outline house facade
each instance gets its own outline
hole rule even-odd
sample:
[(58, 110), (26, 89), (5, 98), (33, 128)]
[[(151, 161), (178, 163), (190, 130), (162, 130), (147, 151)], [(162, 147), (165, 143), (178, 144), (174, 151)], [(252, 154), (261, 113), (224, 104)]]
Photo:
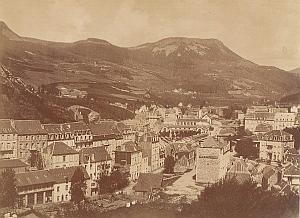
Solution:
[(210, 183), (214, 183), (221, 179), (225, 177), (227, 170), (228, 165), (229, 167), (230, 161), (230, 144), (227, 142), (222, 142), (210, 136), (209, 136), (197, 147), (196, 156), (196, 182), (207, 184)]
[(294, 146), (294, 139), (292, 135), (282, 130), (273, 130), (266, 133), (259, 138), (259, 158), (263, 160), (278, 161), (282, 162), (284, 159), (284, 153), (286, 149), (295, 147)]
[(0, 158), (17, 158), (18, 156), (17, 136), (17, 132), (14, 128), (12, 124), (12, 121), (8, 119), (0, 119)]
[(97, 180), (103, 175), (110, 175), (113, 166), (112, 159), (106, 149), (102, 146), (103, 147), (98, 147), (84, 148), (79, 151), (80, 159), (80, 165), (85, 169), (91, 180), (91, 195), (95, 195), (98, 193), (98, 189)]
[(139, 176), (141, 172), (142, 168), (142, 160), (143, 162), (142, 153), (142, 149), (133, 142), (129, 141), (124, 143), (116, 149), (115, 154), (115, 163), (120, 165), (125, 166), (125, 165), (129, 167), (130, 178), (132, 181), (136, 180)]
[(47, 136), (48, 144), (55, 142), (62, 142), (66, 144), (70, 147), (76, 147), (75, 144), (74, 138), (71, 131), (65, 131), (67, 130), (63, 128), (63, 124), (42, 124), (42, 128), (47, 132)]
[(70, 147), (66, 144), (62, 142), (53, 142), (50, 144), (45, 148), (43, 150), (42, 156), (43, 156), (45, 168), (49, 169), (58, 168), (68, 167), (75, 166), (79, 166), (79, 154), (77, 151)]
[(18, 158), (25, 159), (27, 160), (29, 157), (31, 152), (41, 152), (43, 147), (47, 147), (47, 132), (43, 129), (39, 120), (14, 120), (12, 123), (14, 128), (16, 129), (17, 133)]

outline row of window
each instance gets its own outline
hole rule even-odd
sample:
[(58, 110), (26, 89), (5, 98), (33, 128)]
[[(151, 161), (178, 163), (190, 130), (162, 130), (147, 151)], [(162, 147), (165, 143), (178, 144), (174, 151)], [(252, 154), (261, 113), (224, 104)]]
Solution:
[[(65, 191), (69, 191), (68, 190), (69, 187), (67, 183), (65, 186)], [(60, 192), (60, 186), (57, 186), (57, 192)]]
[(15, 134), (3, 134), (1, 135), (0, 136), (1, 136), (1, 140), (17, 140), (17, 135)]

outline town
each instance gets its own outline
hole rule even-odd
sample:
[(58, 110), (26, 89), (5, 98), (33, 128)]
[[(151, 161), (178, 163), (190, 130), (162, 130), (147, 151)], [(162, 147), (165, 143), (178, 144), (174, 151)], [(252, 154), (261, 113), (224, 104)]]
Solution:
[[(17, 192), (13, 204), (17, 208), (36, 208), (44, 212), (46, 208), (73, 200), (72, 194), (76, 193), (72, 187), (82, 178), (85, 185), (84, 192), (85, 198), (93, 200), (98, 208), (103, 211), (111, 205), (118, 207), (128, 207), (139, 202), (155, 201), (163, 193), (174, 197), (170, 202), (175, 202), (182, 197), (188, 202), (196, 201), (204, 188), (221, 180), (234, 178), (240, 183), (254, 181), (265, 190), (274, 190), (282, 195), (292, 193), (299, 194), (300, 183), (299, 148), (300, 105), (253, 105), (241, 110), (234, 110), (229, 118), (225, 116), (228, 107), (181, 105), (168, 108), (154, 104), (136, 109), (134, 119), (119, 121), (98, 119), (87, 123), (81, 119), (75, 122), (42, 124), (39, 120), (0, 119), (0, 167), (1, 175), (13, 180), (2, 184), (3, 188), (14, 180)], [(103, 196), (107, 193), (126, 196), (122, 201), (115, 205), (113, 200), (109, 202), (103, 200)], [(54, 211), (49, 210), (48, 215), (53, 215)], [(4, 199), (8, 196), (0, 196)]]

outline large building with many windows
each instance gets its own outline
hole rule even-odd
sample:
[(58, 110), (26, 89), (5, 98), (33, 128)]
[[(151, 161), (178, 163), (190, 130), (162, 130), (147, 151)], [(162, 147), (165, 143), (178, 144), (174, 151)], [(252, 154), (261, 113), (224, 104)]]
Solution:
[(0, 122), (0, 158), (16, 158), (18, 155), (18, 150), (17, 141), (17, 132), (13, 126), (12, 123), (12, 121), (8, 119), (1, 119)]
[(32, 152), (41, 152), (43, 147), (47, 147), (47, 132), (43, 129), (39, 120), (15, 120), (12, 122), (14, 129), (16, 129), (17, 134), (18, 150), (18, 157), (27, 160)]
[(264, 160), (277, 161), (283, 161), (284, 159), (284, 153), (286, 149), (295, 147), (294, 146), (294, 139), (292, 135), (282, 130), (273, 130), (266, 133), (259, 137), (259, 142), (260, 146), (259, 153), (259, 158)]

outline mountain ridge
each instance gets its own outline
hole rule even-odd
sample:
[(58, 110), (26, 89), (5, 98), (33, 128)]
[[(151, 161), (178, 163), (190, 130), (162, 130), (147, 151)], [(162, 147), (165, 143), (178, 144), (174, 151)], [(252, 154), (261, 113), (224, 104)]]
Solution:
[[(297, 78), (283, 70), (272, 66), (261, 66), (243, 58), (234, 52), (218, 39), (205, 39), (181, 37), (169, 37), (153, 42), (131, 47), (119, 47), (105, 40), (96, 38), (89, 38), (73, 42), (54, 42), (20, 36), (12, 31), (4, 22), (0, 22), (0, 45), (2, 49), (0, 56), (1, 63), (29, 84), (37, 87), (43, 84), (46, 85), (61, 82), (76, 82), (80, 80), (88, 82), (120, 82), (131, 85), (136, 88), (147, 89), (160, 93), (178, 88), (199, 92), (199, 95), (209, 96), (217, 95), (238, 98), (252, 97), (257, 98), (282, 96), (287, 94), (295, 89), (299, 89)], [(39, 79), (45, 76), (44, 80)]]

